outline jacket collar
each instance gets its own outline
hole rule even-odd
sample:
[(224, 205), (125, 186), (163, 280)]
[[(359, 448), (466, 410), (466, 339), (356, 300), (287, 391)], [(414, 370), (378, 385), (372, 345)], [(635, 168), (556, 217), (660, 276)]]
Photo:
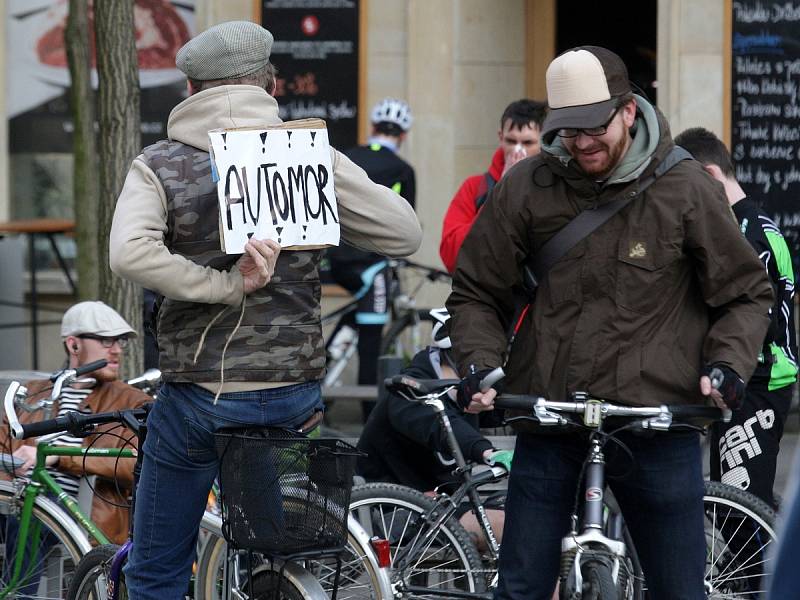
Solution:
[(269, 126), (280, 124), (278, 102), (263, 89), (256, 86), (246, 85), (227, 85), (212, 88), (193, 94), (172, 109), (168, 119), (167, 133), (170, 140), (181, 142), (204, 151), (208, 151), (208, 131), (212, 129)]

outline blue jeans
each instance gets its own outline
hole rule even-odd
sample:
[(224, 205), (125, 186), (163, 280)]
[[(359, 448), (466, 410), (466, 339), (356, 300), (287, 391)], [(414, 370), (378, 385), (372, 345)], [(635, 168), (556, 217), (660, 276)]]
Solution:
[(299, 427), (314, 411), (323, 409), (319, 382), (301, 384), (257, 391), (222, 394), (214, 406), (212, 393), (192, 384), (166, 384), (162, 386), (156, 403), (148, 418), (148, 427), (143, 467), (137, 492), (134, 522), (134, 546), (125, 569), (126, 582), (131, 600), (182, 600), (188, 588), (199, 528), (209, 492), (218, 471), (218, 462), (213, 433), (224, 427), (259, 426)]
[[(636, 463), (613, 442), (605, 447), (607, 480), (620, 506), (644, 571), (651, 599), (692, 600), (705, 598), (703, 585), (705, 556), (702, 461), (698, 433), (663, 433), (648, 437), (622, 433), (617, 436), (632, 453)], [(495, 595), (495, 600), (550, 600), (558, 578), (561, 540), (568, 532), (581, 466), (587, 455), (588, 445), (585, 438), (574, 435), (535, 435), (522, 433), (518, 436), (508, 490), (504, 534), (499, 561), (499, 585)]]

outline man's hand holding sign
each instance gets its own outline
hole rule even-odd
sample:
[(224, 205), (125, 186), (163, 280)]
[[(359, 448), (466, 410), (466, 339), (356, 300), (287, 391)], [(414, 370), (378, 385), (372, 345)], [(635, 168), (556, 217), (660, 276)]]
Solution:
[(260, 240), (253, 238), (246, 242), (244, 248), (245, 252), (237, 262), (237, 267), (243, 278), (243, 287), (245, 296), (267, 285), (272, 277), (281, 248), (278, 243), (270, 239)]

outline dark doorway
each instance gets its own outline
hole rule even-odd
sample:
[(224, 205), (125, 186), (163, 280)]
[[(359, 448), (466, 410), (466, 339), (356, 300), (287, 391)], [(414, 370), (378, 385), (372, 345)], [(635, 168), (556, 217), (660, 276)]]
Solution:
[(657, 0), (616, 0), (612, 2), (588, 2), (584, 0), (557, 0), (556, 25), (556, 40), (557, 54), (575, 46), (594, 45), (605, 47), (617, 53), (626, 64), (631, 81), (640, 87), (652, 102), (656, 103), (656, 60)]

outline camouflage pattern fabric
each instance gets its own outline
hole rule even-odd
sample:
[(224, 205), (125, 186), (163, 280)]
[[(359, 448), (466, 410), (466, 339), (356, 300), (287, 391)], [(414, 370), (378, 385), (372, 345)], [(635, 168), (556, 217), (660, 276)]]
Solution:
[[(267, 286), (247, 296), (243, 321), (227, 348), (224, 364), (225, 381), (298, 382), (319, 379), (324, 375), (325, 357), (320, 315), (320, 286), (318, 268), (322, 250), (283, 251), (278, 259), (273, 277)], [(168, 231), (164, 241), (169, 250), (198, 264), (220, 270), (233, 269), (240, 255), (225, 255), (220, 247), (219, 216), (216, 186), (211, 180), (210, 154), (184, 144), (164, 140), (144, 149), (143, 159), (159, 179), (166, 193)], [(185, 302), (165, 298), (158, 313), (157, 328), (160, 367), (165, 381), (192, 382), (214, 382), (220, 380), (222, 351), (240, 316), (241, 307)], [(194, 358), (203, 332), (209, 323), (224, 309), (222, 314), (209, 329), (196, 364)]]

